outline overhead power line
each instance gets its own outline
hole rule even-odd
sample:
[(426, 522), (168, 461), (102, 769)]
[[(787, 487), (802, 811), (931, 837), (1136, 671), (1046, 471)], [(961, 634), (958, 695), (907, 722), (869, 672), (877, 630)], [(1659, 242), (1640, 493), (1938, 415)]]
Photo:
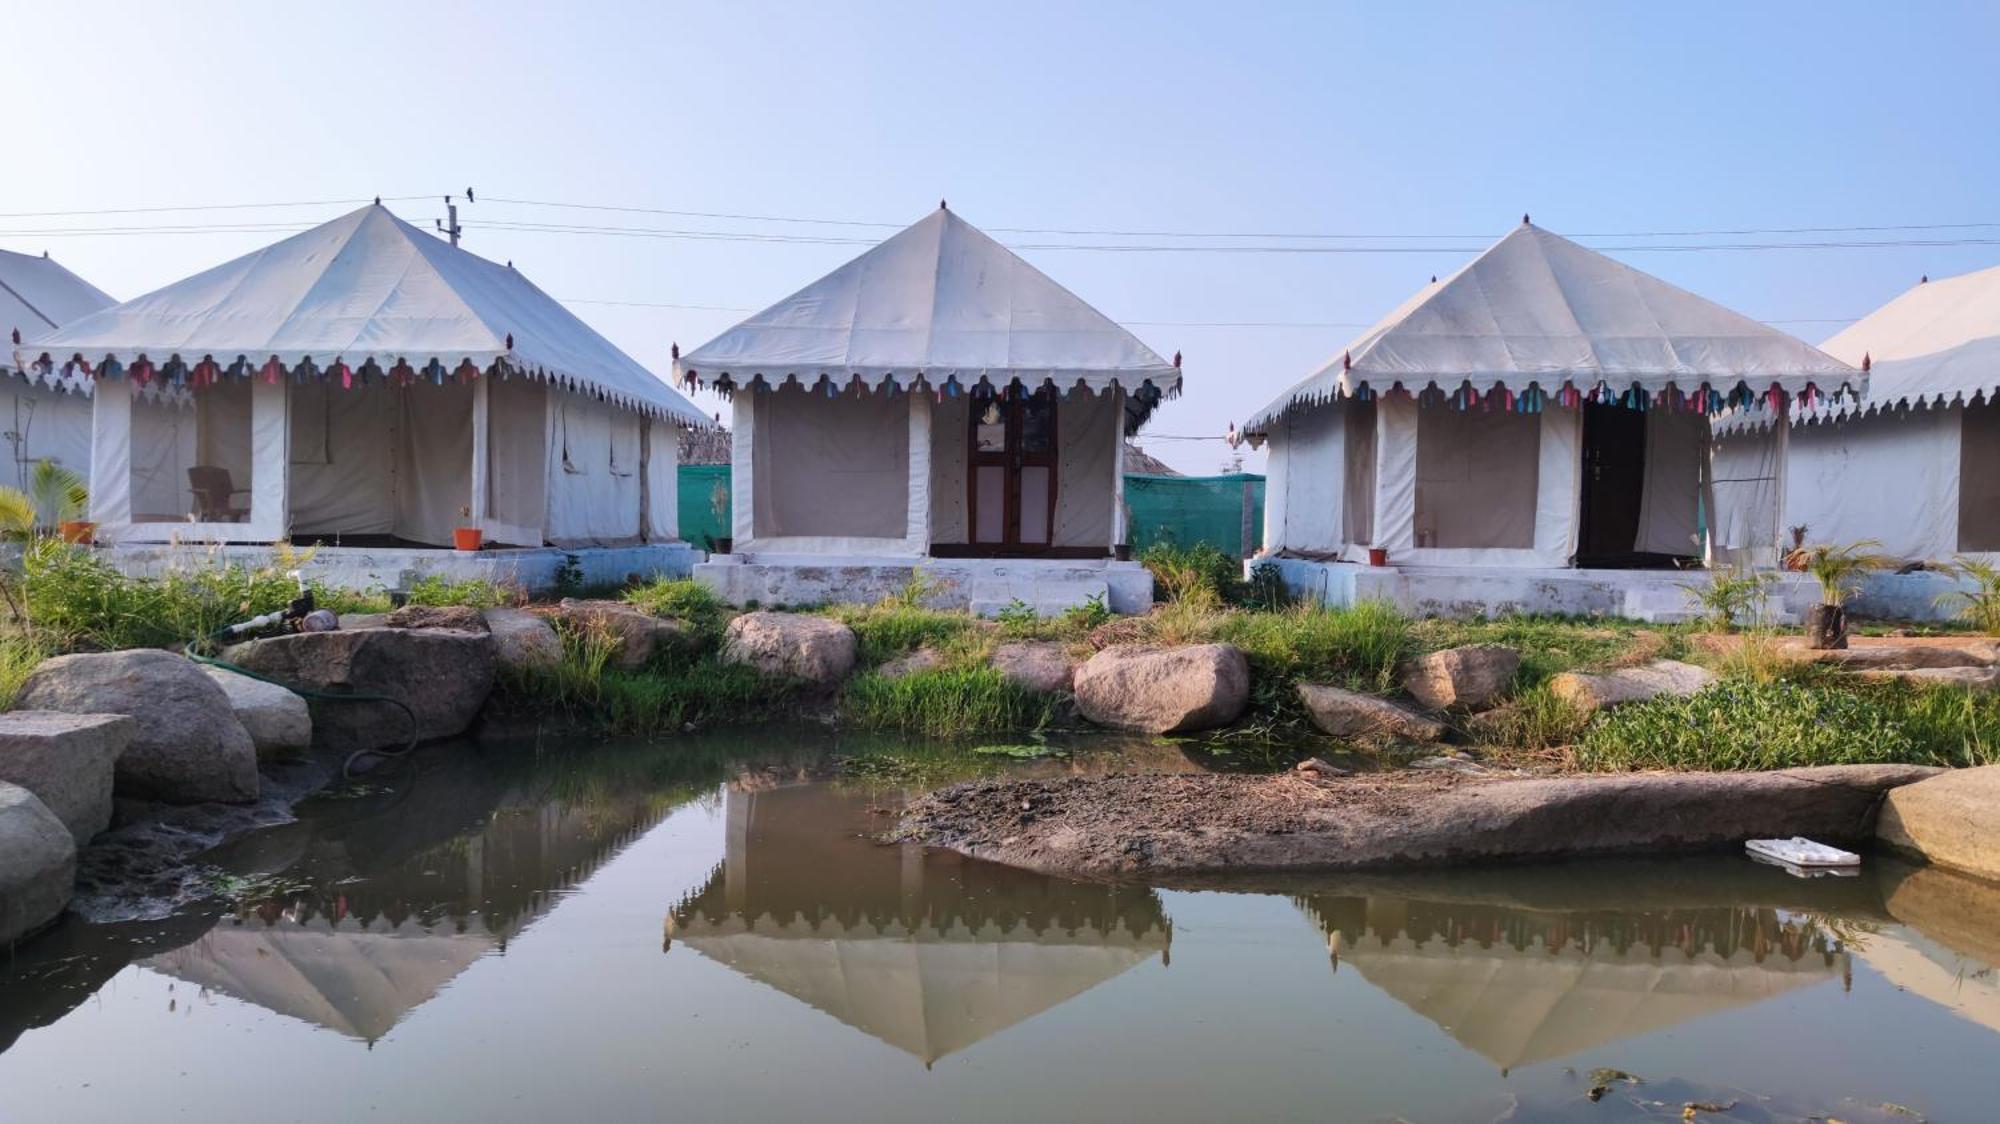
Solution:
[(442, 197), (446, 192), (421, 195), (405, 195), (305, 201), (167, 205), (139, 207), (17, 212), (0, 212), (0, 219), (56, 217), (261, 209), (271, 209), (344, 205), (357, 206), (375, 201), (398, 202)]

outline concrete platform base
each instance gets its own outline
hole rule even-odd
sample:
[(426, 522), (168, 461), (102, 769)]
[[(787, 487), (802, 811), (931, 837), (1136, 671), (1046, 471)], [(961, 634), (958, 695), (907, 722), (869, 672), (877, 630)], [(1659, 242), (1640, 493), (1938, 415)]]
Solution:
[[(620, 547), (538, 548), (500, 548), (474, 552), (421, 548), (315, 547), (302, 571), (310, 578), (338, 588), (360, 591), (405, 588), (421, 578), (438, 577), (456, 581), (479, 579), (523, 588), (532, 594), (553, 591), (559, 571), (574, 557), (583, 586), (617, 585), (634, 578), (687, 577), (701, 554), (683, 542)], [(247, 567), (270, 566), (274, 554), (269, 546), (196, 544), (174, 545), (123, 544), (98, 547), (98, 556), (122, 572), (137, 577), (159, 577), (171, 572), (234, 564)]]
[[(1361, 600), (1383, 600), (1413, 615), (1461, 618), (1523, 614), (1614, 617), (1656, 623), (1691, 621), (1704, 615), (1688, 587), (1708, 583), (1711, 570), (1678, 571), (1429, 567), (1381, 567), (1279, 558), (1255, 560), (1275, 563), (1291, 595), (1326, 605), (1349, 605)], [(1959, 606), (1939, 596), (1972, 583), (1946, 574), (1923, 572), (1905, 575), (1881, 573), (1866, 576), (1847, 601), (1851, 614), (1860, 618), (1936, 622), (1953, 619)], [(1806, 574), (1778, 572), (1757, 623), (1770, 626), (1797, 626), (1822, 595), (1818, 585)]]
[(1042, 615), (1054, 615), (1098, 598), (1115, 613), (1140, 614), (1151, 608), (1153, 588), (1151, 573), (1138, 563), (1108, 560), (994, 559), (957, 559), (777, 554), (756, 552), (713, 556), (694, 567), (694, 576), (737, 607), (754, 603), (763, 608), (843, 603), (871, 603), (903, 591), (918, 572), (937, 586), (925, 603), (936, 608), (965, 609), (991, 617), (1019, 601)]

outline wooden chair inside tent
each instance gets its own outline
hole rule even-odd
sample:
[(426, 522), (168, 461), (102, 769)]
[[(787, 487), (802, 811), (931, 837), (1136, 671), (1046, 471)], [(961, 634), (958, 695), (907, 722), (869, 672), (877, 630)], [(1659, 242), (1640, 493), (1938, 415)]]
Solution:
[(249, 494), (250, 489), (234, 487), (231, 473), (226, 467), (197, 465), (187, 469), (190, 490), (193, 496), (198, 520), (204, 522), (241, 522), (248, 519), (249, 508), (233, 506), (233, 496)]

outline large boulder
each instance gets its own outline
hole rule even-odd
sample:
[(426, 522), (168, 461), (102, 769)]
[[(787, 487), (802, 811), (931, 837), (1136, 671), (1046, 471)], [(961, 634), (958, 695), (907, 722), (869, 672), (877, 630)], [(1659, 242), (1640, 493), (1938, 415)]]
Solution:
[(28, 789), (62, 822), (79, 848), (108, 827), (112, 816), (115, 765), (137, 731), (136, 721), (127, 715), (72, 714), (52, 711), (15, 711), (0, 715), (0, 780)]
[(119, 796), (175, 803), (254, 801), (259, 791), (256, 748), (223, 690), (193, 662), (179, 655), (155, 649), (58, 656), (45, 661), (24, 682), (16, 701), (21, 709), (60, 711), (73, 714), (124, 714), (136, 720), (134, 734), (115, 765), (116, 789)]
[(751, 612), (734, 617), (727, 626), (722, 652), (724, 662), (752, 667), (763, 674), (802, 680), (825, 688), (837, 685), (851, 673), (856, 659), (856, 637), (849, 627), (837, 621), (817, 616), (774, 612)]
[(493, 686), (496, 663), (494, 642), (484, 633), (442, 629), (409, 630), (384, 628), (294, 634), (249, 642), (226, 650), (229, 661), (269, 678), (315, 692), (385, 696), (398, 702), (338, 700), (308, 696), (315, 746), (341, 753), (398, 747), (410, 742), (413, 730), (419, 742), (461, 734), (477, 716)]
[(1188, 732), (1224, 726), (1241, 716), (1249, 700), (1249, 668), (1243, 652), (1228, 644), (1208, 644), (1164, 649), (1120, 645), (1100, 651), (1075, 671), (1074, 690), (1079, 711), (1092, 723), (1113, 728), (1152, 733)]
[(554, 618), (584, 635), (600, 634), (616, 643), (611, 663), (622, 670), (637, 670), (685, 642), (686, 628), (681, 622), (652, 616), (623, 601), (564, 598), (555, 608)]
[(1440, 710), (1450, 708), (1477, 710), (1493, 705), (1510, 688), (1519, 669), (1521, 658), (1518, 650), (1500, 645), (1469, 645), (1427, 653), (1407, 662), (1402, 669), (1404, 689), (1424, 707)]
[(480, 610), (462, 605), (433, 606), (428, 605), (404, 605), (387, 614), (382, 623), (388, 627), (408, 629), (452, 629), (474, 632), (485, 632), (489, 628)]
[(1066, 693), (1072, 690), (1076, 666), (1062, 644), (1050, 641), (1012, 641), (997, 645), (990, 658), (990, 665), (1009, 681), (1028, 690), (1044, 693)]
[(500, 668), (514, 670), (542, 669), (559, 663), (564, 655), (560, 639), (548, 621), (539, 615), (518, 609), (496, 608), (484, 611), (484, 623), (494, 642), (496, 658)]
[(290, 758), (304, 753), (312, 745), (312, 722), (307, 700), (284, 687), (212, 665), (205, 665), (203, 669), (228, 697), (231, 707), (251, 738), (260, 761)]
[(1934, 864), (1993, 879), (2000, 879), (2000, 765), (1954, 770), (1890, 791), (1877, 822), (1877, 840), (1892, 848)]
[(70, 830), (27, 789), (0, 781), (0, 948), (56, 919), (71, 899), (76, 873), (76, 845)]
[(1385, 739), (1430, 742), (1440, 740), (1446, 731), (1443, 724), (1394, 701), (1330, 685), (1300, 683), (1296, 690), (1314, 725), (1323, 732), (1336, 737), (1351, 739)]
[(1704, 668), (1682, 662), (1662, 659), (1640, 666), (1603, 673), (1565, 672), (1554, 676), (1549, 683), (1550, 690), (1560, 699), (1582, 710), (1591, 711), (1664, 696), (1685, 697), (1716, 683), (1716, 676)]

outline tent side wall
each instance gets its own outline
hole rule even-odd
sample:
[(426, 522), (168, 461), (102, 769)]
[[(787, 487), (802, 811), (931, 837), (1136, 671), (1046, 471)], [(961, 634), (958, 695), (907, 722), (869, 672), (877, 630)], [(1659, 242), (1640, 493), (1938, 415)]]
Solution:
[(1772, 568), (1778, 564), (1786, 452), (1791, 430), (1781, 421), (1763, 429), (1716, 434), (1712, 443), (1710, 472), (1715, 511), (1711, 527), (1712, 565)]
[(932, 419), (919, 396), (886, 392), (819, 396), (793, 385), (773, 390), (747, 389), (733, 397), (734, 431), (735, 548), (857, 555), (922, 553), (925, 543), (912, 543), (912, 523), (929, 535)]
[(1268, 549), (1311, 553), (1336, 553), (1345, 545), (1345, 504), (1348, 472), (1346, 403), (1297, 411), (1278, 422), (1268, 435), (1270, 447), (1265, 539)]
[(1909, 559), (1945, 559), (1958, 550), (1961, 409), (1925, 409), (1868, 417), (1846, 422), (1795, 426), (1788, 435), (1784, 468), (1783, 525), (1804, 525), (1809, 543), (1877, 542), (1882, 553)]
[(4, 482), (16, 487), (26, 487), (36, 464), (44, 459), (87, 479), (90, 468), (92, 403), (89, 397), (35, 384), (17, 376), (7, 377), (7, 397), (0, 400), (0, 410), (7, 411), (0, 424), (5, 426), (14, 467)]
[[(1410, 397), (1387, 397), (1377, 400), (1374, 544), (1388, 549), (1395, 563), (1423, 565), (1565, 567), (1576, 550), (1581, 472), (1581, 426), (1577, 411), (1551, 407), (1533, 416), (1476, 412), (1447, 415), (1442, 407), (1424, 407)], [(1425, 410), (1439, 414), (1430, 425), (1434, 443), (1428, 456), (1421, 449)], [(1445, 539), (1447, 518), (1474, 517), (1473, 526), (1454, 528)], [(1419, 514), (1426, 516), (1425, 545), (1419, 545)], [(1434, 540), (1463, 545), (1430, 545)], [(1420, 506), (1419, 487), (1426, 493)]]

